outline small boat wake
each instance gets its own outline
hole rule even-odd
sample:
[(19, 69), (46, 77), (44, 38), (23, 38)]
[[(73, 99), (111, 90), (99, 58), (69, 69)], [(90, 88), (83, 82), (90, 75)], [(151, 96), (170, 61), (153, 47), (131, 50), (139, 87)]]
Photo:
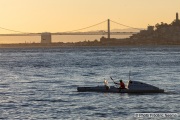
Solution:
[(180, 94), (180, 92), (176, 91), (165, 91), (164, 94), (171, 95), (175, 95), (178, 94), (176, 95)]

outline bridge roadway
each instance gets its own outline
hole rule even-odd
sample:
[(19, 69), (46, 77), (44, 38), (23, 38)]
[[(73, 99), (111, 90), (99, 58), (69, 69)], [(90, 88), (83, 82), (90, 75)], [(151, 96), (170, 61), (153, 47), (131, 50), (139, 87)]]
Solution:
[[(108, 32), (59, 32), (57, 33), (51, 33), (51, 35), (108, 35)], [(41, 33), (25, 33), (23, 34), (0, 34), (0, 36), (41, 36)], [(136, 34), (139, 32), (112, 32), (109, 34), (114, 35), (129, 35)]]

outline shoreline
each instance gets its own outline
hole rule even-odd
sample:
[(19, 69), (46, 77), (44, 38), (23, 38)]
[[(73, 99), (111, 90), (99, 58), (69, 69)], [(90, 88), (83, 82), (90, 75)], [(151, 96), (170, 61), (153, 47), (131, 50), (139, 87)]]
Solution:
[(146, 42), (142, 43), (111, 43), (113, 44), (101, 43), (99, 41), (98, 45), (97, 43), (95, 44), (89, 43), (91, 44), (85, 43), (87, 44), (80, 43), (82, 44), (74, 43), (53, 43), (49, 44), (35, 43), (23, 43), (7, 44), (0, 44), (0, 48), (59, 48), (76, 47), (150, 47), (167, 46), (180, 46), (180, 41), (178, 42), (174, 42), (168, 43), (166, 42), (162, 43), (164, 42), (158, 43), (144, 43)]

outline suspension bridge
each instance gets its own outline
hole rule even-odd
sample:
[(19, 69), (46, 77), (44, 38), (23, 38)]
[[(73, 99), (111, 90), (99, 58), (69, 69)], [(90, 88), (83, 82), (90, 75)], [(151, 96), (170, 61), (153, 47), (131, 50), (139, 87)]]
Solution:
[[(117, 25), (118, 26), (123, 26), (128, 28), (135, 29), (138, 31), (142, 30), (143, 29), (136, 28), (126, 25), (113, 21), (109, 19), (104, 21), (103, 21), (93, 25), (90, 25), (90, 26), (79, 29), (69, 31), (61, 32), (51, 33), (51, 35), (107, 35), (108, 38), (110, 38), (110, 35), (131, 35), (136, 33), (138, 32), (129, 32), (126, 31), (122, 32), (124, 31), (119, 32), (111, 31), (111, 28), (110, 23), (113, 23)], [(34, 33), (24, 32), (16, 30), (8, 29), (9, 28), (0, 27), (0, 29), (5, 30), (10, 32), (14, 32), (14, 34), (0, 34), (0, 36), (39, 36), (43, 33)], [(105, 24), (103, 23), (107, 23), (107, 29), (105, 30), (100, 30), (88, 31), (82, 32), (82, 31), (98, 26), (102, 24)]]

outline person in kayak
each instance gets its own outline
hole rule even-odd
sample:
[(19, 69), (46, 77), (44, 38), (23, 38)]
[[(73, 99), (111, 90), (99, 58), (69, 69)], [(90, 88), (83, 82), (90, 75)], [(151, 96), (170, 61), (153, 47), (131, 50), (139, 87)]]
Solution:
[(104, 80), (104, 83), (106, 90), (109, 90), (108, 82), (105, 78)]
[(118, 88), (122, 89), (125, 89), (125, 85), (121, 79), (120, 82), (121, 83), (114, 82), (115, 84), (119, 84), (121, 86)]

